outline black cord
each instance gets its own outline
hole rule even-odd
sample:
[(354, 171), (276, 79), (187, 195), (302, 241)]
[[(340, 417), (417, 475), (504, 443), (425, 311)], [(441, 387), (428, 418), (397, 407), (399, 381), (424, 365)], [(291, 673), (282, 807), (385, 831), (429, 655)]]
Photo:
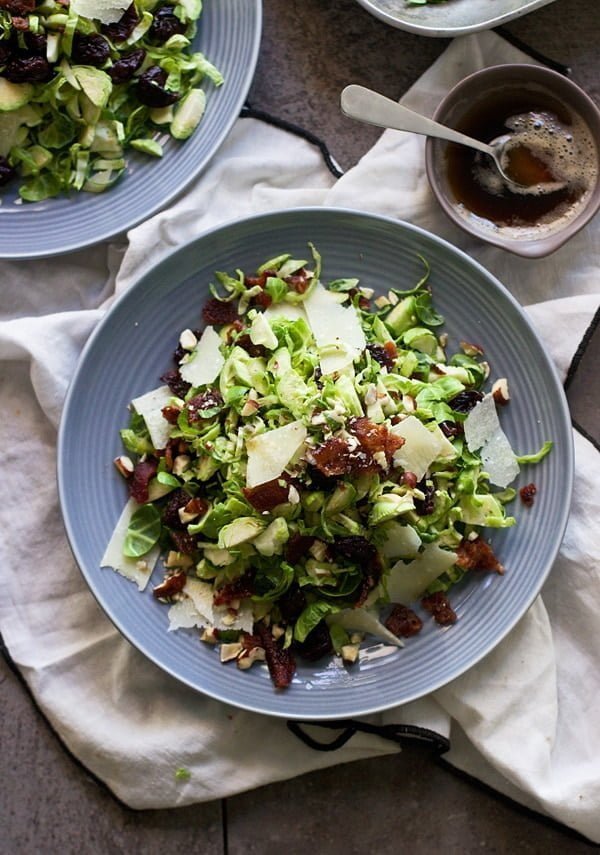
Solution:
[(341, 177), (344, 173), (340, 166), (333, 157), (324, 141), (310, 131), (284, 119), (274, 116), (267, 112), (253, 107), (247, 102), (243, 107), (240, 114), (240, 118), (253, 118), (261, 121), (299, 136), (318, 148), (321, 152), (326, 165), (330, 172), (337, 178)]
[(596, 312), (585, 333), (572, 359), (563, 386), (567, 392), (579, 367), (588, 346), (600, 322), (600, 306)]
[[(342, 719), (335, 721), (312, 722), (296, 721), (288, 721), (287, 726), (290, 731), (305, 744), (314, 750), (327, 752), (336, 750), (342, 747), (358, 732), (376, 735), (401, 745), (407, 742), (424, 744), (431, 748), (439, 755), (449, 751), (450, 743), (447, 738), (429, 729), (407, 724), (376, 725), (352, 719)], [(307, 733), (303, 728), (307, 726), (318, 727), (328, 730), (342, 730), (339, 734), (330, 741), (326, 742), (321, 741)]]
[(565, 76), (571, 75), (571, 68), (565, 64), (548, 57), (544, 54), (528, 45), (504, 27), (501, 26), (494, 29), (494, 32), (498, 34), (514, 47), (529, 55), (533, 59), (542, 63), (551, 69)]

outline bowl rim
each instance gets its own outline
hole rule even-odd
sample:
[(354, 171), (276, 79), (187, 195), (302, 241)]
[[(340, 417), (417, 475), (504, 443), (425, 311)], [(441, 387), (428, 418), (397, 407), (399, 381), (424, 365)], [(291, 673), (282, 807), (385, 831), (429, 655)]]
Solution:
[(545, 66), (532, 63), (507, 63), (485, 67), (469, 74), (454, 85), (440, 101), (433, 114), (433, 120), (443, 123), (445, 114), (461, 94), (465, 94), (476, 84), (489, 77), (497, 81), (493, 89), (519, 81), (547, 86), (559, 100), (564, 91), (568, 90), (570, 98), (561, 97), (569, 106), (573, 107), (590, 129), (592, 137), (595, 141), (598, 165), (598, 176), (585, 206), (576, 217), (559, 230), (544, 237), (521, 239), (503, 236), (490, 230), (489, 234), (478, 228), (456, 212), (455, 207), (444, 192), (436, 174), (436, 139), (428, 136), (425, 147), (425, 167), (430, 188), (447, 217), (468, 234), (486, 243), (494, 245), (524, 258), (540, 258), (555, 252), (584, 227), (600, 211), (600, 108), (584, 90), (570, 78)]

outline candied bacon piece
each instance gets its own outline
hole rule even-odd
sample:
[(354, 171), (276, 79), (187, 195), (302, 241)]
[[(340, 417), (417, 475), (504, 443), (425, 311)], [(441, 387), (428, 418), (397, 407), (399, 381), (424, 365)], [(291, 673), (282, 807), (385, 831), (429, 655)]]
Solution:
[(213, 599), (214, 606), (229, 605), (233, 600), (237, 600), (249, 597), (255, 592), (254, 581), (254, 570), (247, 570), (244, 574), (225, 584), (215, 591)]
[(255, 487), (247, 488), (243, 488), (243, 493), (246, 499), (254, 508), (260, 512), (270, 512), (278, 505), (282, 504), (288, 501), (289, 487), (289, 477), (284, 474), (278, 478), (264, 483)]
[(284, 278), (284, 281), (291, 286), (296, 293), (303, 294), (307, 291), (312, 281), (312, 277), (308, 275), (308, 271), (304, 268), (301, 269), (290, 275)]
[(350, 447), (346, 441), (339, 437), (331, 437), (309, 452), (307, 454), (309, 461), (321, 473), (327, 477), (340, 476), (351, 473), (353, 469)]
[(405, 439), (399, 435), (390, 432), (385, 425), (375, 424), (365, 417), (351, 419), (348, 424), (348, 429), (358, 440), (362, 449), (372, 456), (378, 452), (384, 452), (388, 465), (392, 462), (393, 454), (397, 450), (405, 443)]
[(176, 551), (188, 555), (194, 554), (198, 549), (198, 540), (197, 536), (189, 534), (187, 531), (176, 530), (174, 529), (169, 531), (170, 537), (175, 547)]
[(208, 389), (190, 399), (185, 406), (189, 424), (195, 424), (206, 418), (212, 418), (215, 413), (206, 414), (206, 411), (213, 410), (218, 407), (222, 407), (223, 399), (218, 390), (212, 389)]
[(36, 4), (36, 0), (0, 0), (0, 8), (8, 12), (12, 15), (20, 16), (24, 16), (34, 11)]
[(500, 574), (504, 574), (504, 569), (494, 554), (492, 549), (489, 544), (480, 537), (474, 540), (463, 539), (456, 550), (457, 555), (457, 559), (456, 563), (461, 567), (466, 570), (494, 571)]
[(329, 630), (324, 620), (322, 620), (310, 631), (303, 642), (294, 642), (294, 649), (302, 658), (311, 661), (316, 661), (333, 652), (333, 647)]
[(254, 306), (258, 306), (264, 309), (268, 308), (272, 303), (272, 297), (265, 291), (261, 291), (261, 292), (253, 296), (250, 303)]
[(297, 564), (301, 558), (305, 556), (315, 540), (314, 536), (305, 535), (295, 532), (291, 536), (287, 542), (285, 556), (287, 562), (293, 565)]
[(456, 622), (457, 618), (456, 614), (452, 608), (445, 593), (440, 591), (424, 597), (421, 600), (421, 604), (425, 610), (431, 614), (439, 625), (444, 626), (450, 625)]
[(244, 285), (249, 289), (257, 286), (264, 288), (266, 284), (267, 278), (277, 276), (276, 271), (268, 269), (270, 270), (264, 270), (259, 276), (245, 276), (244, 281)]
[(153, 594), (155, 598), (162, 599), (172, 597), (173, 595), (181, 592), (185, 585), (187, 578), (186, 574), (183, 572), (177, 572), (170, 576), (165, 577), (162, 583), (153, 587)]
[(265, 651), (266, 660), (270, 675), (275, 687), (280, 689), (285, 688), (291, 683), (296, 667), (295, 658), (290, 648), (284, 649), (280, 641), (274, 639), (269, 628), (262, 624), (258, 624), (257, 629), (261, 645)]
[(417, 634), (422, 630), (423, 622), (413, 610), (401, 604), (396, 604), (393, 608), (385, 622), (385, 627), (398, 637), (403, 637), (407, 638)]
[(137, 463), (131, 476), (128, 480), (129, 494), (136, 501), (141, 504), (146, 503), (148, 499), (149, 482), (155, 477), (158, 465), (158, 461), (152, 457), (148, 459)]
[(530, 507), (534, 504), (534, 498), (537, 492), (537, 489), (534, 483), (531, 483), (527, 485), (520, 488), (519, 493), (521, 500), (525, 506)]
[(210, 325), (225, 325), (233, 323), (239, 317), (235, 307), (232, 302), (226, 302), (219, 300), (215, 297), (212, 297), (207, 300), (202, 310), (202, 317), (205, 322)]

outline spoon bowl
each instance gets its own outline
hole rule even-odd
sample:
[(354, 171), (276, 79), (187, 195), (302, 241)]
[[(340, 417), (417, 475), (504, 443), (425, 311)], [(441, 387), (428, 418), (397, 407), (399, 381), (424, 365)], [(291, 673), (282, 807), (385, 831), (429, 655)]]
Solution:
[(514, 138), (509, 134), (505, 134), (488, 143), (475, 139), (411, 110), (379, 93), (362, 86), (351, 84), (343, 89), (340, 100), (342, 113), (351, 118), (377, 126), (416, 133), (464, 145), (477, 150), (492, 159), (499, 174), (508, 188), (514, 192), (544, 193), (555, 192), (565, 186), (564, 182), (557, 181), (521, 182), (507, 172), (505, 165), (507, 150), (512, 144)]

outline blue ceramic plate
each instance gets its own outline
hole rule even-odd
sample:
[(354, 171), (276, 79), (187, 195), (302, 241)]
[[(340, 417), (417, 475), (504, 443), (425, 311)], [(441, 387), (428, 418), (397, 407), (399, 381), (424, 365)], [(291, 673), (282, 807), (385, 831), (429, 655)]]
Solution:
[(165, 135), (163, 156), (159, 161), (132, 151), (127, 154), (128, 169), (116, 185), (102, 194), (80, 193), (30, 204), (21, 204), (15, 192), (0, 194), (0, 258), (34, 258), (68, 252), (112, 237), (127, 230), (167, 205), (199, 174), (222, 143), (239, 113), (251, 84), (257, 60), (262, 26), (262, 0), (206, 0), (193, 49), (203, 52), (223, 74), (225, 82), (217, 89), (207, 81), (205, 87), (207, 98), (206, 112), (198, 129), (186, 142), (179, 142)]
[(395, 27), (421, 35), (435, 37), (453, 37), (499, 26), (555, 1), (553, 0), (449, 0), (445, 2), (422, 5), (408, 5), (406, 0), (357, 0), (361, 5), (374, 16)]
[[(87, 343), (67, 397), (59, 438), (59, 490), (67, 533), (74, 553), (89, 586), (107, 615), (134, 645), (168, 673), (208, 695), (250, 710), (296, 719), (331, 719), (359, 715), (401, 704), (431, 692), (471, 667), (504, 637), (532, 603), (555, 559), (567, 520), (572, 478), (572, 441), (569, 415), (563, 391), (550, 361), (519, 305), (485, 269), (442, 239), (405, 223), (352, 211), (315, 208), (270, 213), (220, 227), (174, 252), (134, 285), (113, 306)], [(293, 684), (285, 691), (274, 691), (265, 666), (255, 666), (246, 672), (220, 664), (216, 649), (199, 641), (197, 631), (167, 632), (167, 608), (152, 598), (151, 586), (141, 595), (133, 584), (98, 563), (126, 499), (126, 488), (111, 461), (122, 452), (118, 430), (128, 422), (128, 403), (136, 396), (159, 385), (159, 377), (168, 368), (181, 328), (196, 326), (214, 270), (254, 269), (266, 259), (286, 251), (303, 258), (309, 240), (315, 243), (324, 258), (324, 280), (357, 275), (365, 286), (411, 288), (423, 273), (418, 253), (430, 261), (435, 304), (445, 316), (451, 347), (466, 338), (484, 346), (495, 377), (508, 376), (513, 400), (502, 412), (502, 423), (517, 452), (536, 450), (546, 438), (555, 441), (554, 452), (535, 468), (523, 467), (518, 486), (535, 480), (539, 492), (531, 510), (516, 501), (511, 509), (519, 521), (515, 528), (493, 534), (493, 546), (506, 568), (505, 576), (473, 574), (451, 596), (459, 621), (445, 630), (428, 621), (421, 634), (408, 640), (405, 647), (382, 657), (374, 647), (361, 663), (348, 669), (330, 659), (300, 666)], [(163, 578), (159, 567), (153, 581)]]

